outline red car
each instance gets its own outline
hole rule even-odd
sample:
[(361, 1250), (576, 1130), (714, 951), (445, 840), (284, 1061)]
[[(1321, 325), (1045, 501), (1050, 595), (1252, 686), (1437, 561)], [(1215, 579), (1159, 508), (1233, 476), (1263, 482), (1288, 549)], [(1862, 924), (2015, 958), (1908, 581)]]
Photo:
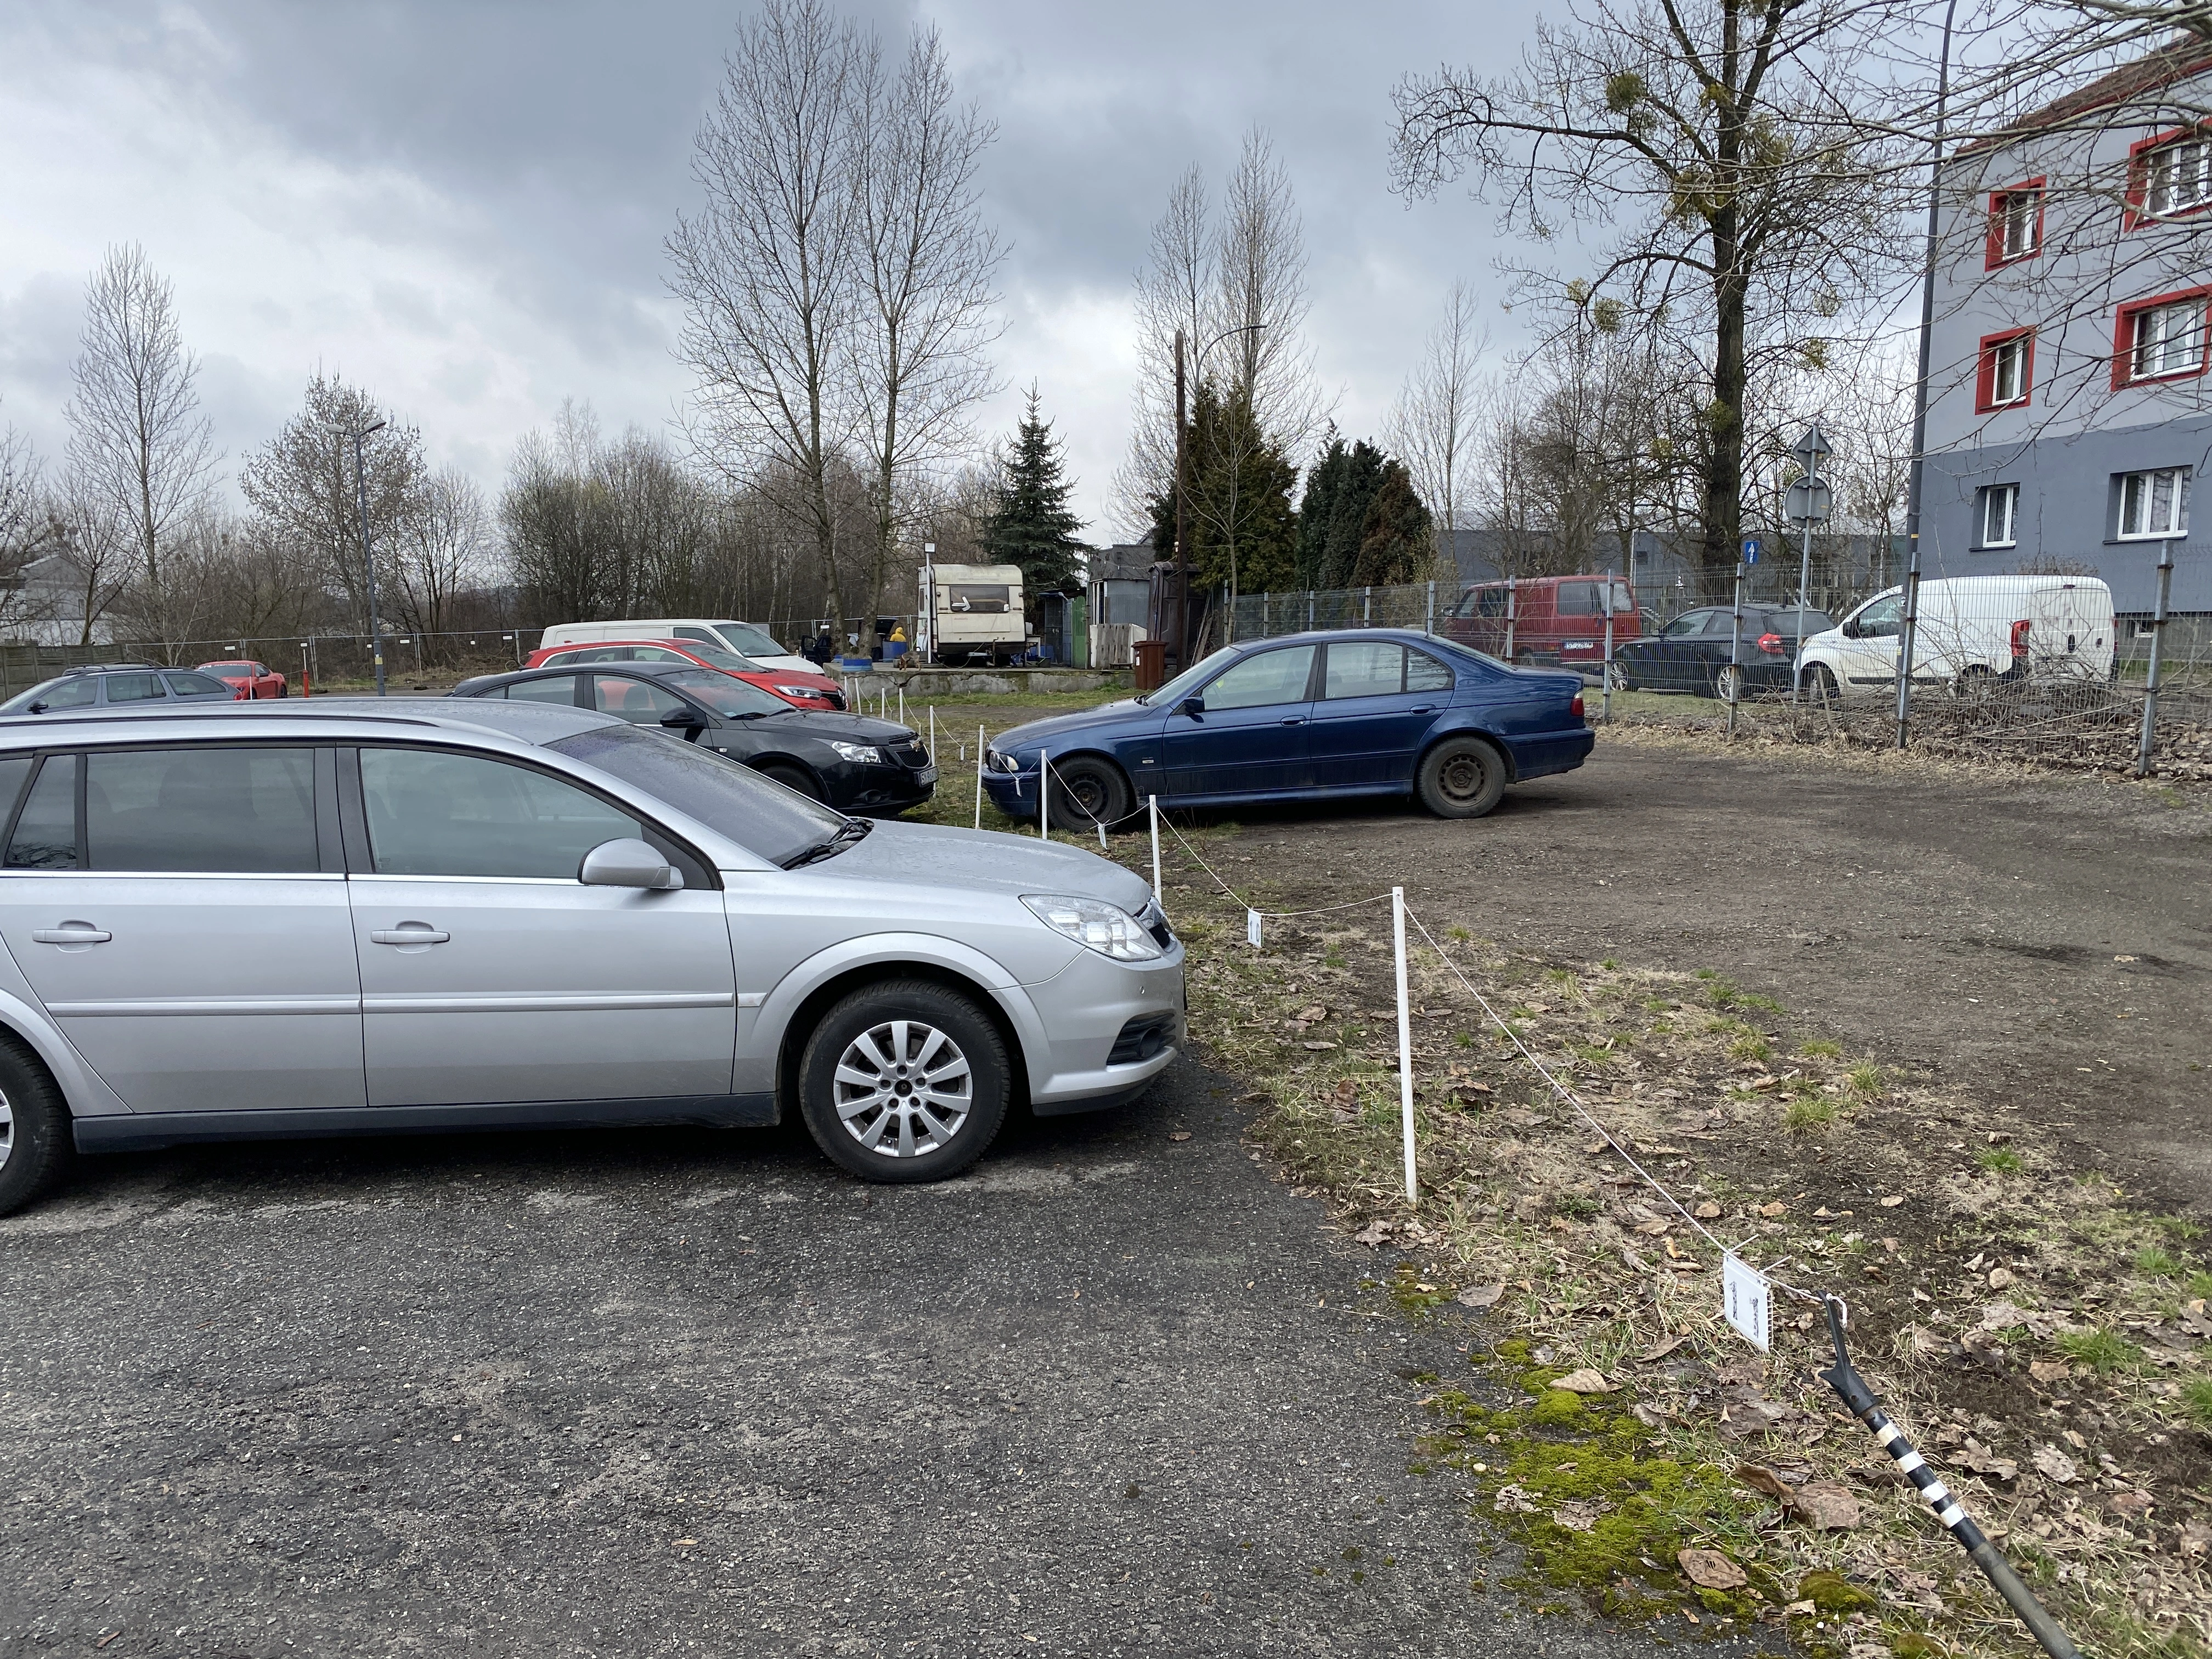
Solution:
[(1492, 581), (1467, 586), (1437, 629), (1445, 636), (1521, 665), (1580, 668), (1596, 674), (1603, 659), (1607, 602), (1610, 598), (1615, 647), (1641, 635), (1641, 621), (1632, 586), (1623, 577), (1607, 578), (1584, 575), (1526, 578), (1516, 582)]
[(838, 683), (819, 673), (761, 669), (750, 659), (698, 641), (663, 641), (577, 643), (543, 648), (532, 653), (525, 667), (619, 662), (685, 662), (715, 669), (751, 684), (802, 709), (842, 711), (848, 705)]
[(289, 696), (289, 685), (286, 677), (259, 662), (247, 659), (210, 661), (198, 665), (199, 671), (222, 680), (233, 688), (236, 700), (258, 700)]

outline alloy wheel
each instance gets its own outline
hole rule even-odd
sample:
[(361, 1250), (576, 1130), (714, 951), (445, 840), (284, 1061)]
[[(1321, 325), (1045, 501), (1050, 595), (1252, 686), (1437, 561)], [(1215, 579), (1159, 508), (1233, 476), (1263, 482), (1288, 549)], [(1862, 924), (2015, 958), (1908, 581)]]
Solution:
[(1723, 701), (1733, 702), (1741, 701), (1745, 689), (1745, 678), (1741, 667), (1729, 664), (1721, 669), (1716, 679), (1716, 693)]
[(4, 1169), (14, 1149), (15, 1136), (14, 1110), (4, 1093), (0, 1093), (0, 1169)]
[(972, 1110), (974, 1083), (966, 1056), (948, 1034), (919, 1019), (893, 1019), (860, 1032), (840, 1056), (835, 1074), (836, 1110), (845, 1128), (861, 1146), (886, 1158), (914, 1158), (939, 1150), (959, 1133)]

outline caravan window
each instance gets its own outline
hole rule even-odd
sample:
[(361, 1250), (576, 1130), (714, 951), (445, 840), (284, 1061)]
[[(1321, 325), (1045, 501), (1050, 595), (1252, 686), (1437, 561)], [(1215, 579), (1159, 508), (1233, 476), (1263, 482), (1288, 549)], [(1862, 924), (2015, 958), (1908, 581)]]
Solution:
[(1012, 590), (1006, 585), (957, 585), (950, 587), (946, 608), (956, 613), (972, 614), (1004, 614), (1009, 611)]

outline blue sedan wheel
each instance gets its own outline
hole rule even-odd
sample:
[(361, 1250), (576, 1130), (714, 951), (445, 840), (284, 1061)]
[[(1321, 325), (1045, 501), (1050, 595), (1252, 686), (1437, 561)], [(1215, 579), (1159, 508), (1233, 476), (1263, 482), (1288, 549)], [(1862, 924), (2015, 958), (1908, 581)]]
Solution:
[(1423, 760), (1416, 784), (1421, 803), (1436, 816), (1450, 818), (1471, 818), (1491, 812), (1502, 797), (1507, 781), (1505, 763), (1498, 750), (1478, 738), (1451, 738), (1437, 744)]

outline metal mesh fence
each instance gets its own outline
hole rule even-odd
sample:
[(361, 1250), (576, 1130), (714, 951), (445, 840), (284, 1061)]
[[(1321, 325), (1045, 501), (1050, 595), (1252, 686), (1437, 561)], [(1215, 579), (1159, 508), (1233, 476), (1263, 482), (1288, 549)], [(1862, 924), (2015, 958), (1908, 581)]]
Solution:
[[(374, 668), (371, 639), (366, 635), (318, 635), (175, 641), (126, 641), (81, 645), (0, 644), (0, 698), (27, 689), (71, 668), (89, 665), (141, 662), (188, 666), (210, 661), (243, 659), (257, 660), (287, 677), (292, 694), (373, 683)], [(538, 643), (540, 629), (484, 630), (386, 635), (384, 644), (387, 682), (493, 672), (518, 666)]]

